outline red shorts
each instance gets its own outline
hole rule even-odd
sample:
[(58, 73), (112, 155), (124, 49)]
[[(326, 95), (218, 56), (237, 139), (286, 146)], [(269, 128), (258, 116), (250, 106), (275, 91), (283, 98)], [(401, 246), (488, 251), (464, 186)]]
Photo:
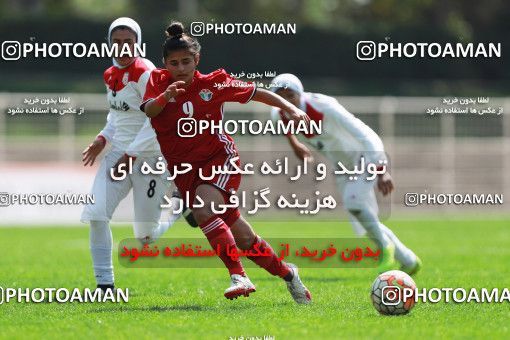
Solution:
[[(216, 174), (210, 179), (208, 179), (213, 174), (212, 169), (220, 166), (222, 170), (225, 167), (230, 170), (234, 170), (229, 161), (239, 155), (235, 154), (227, 154), (224, 152), (220, 152), (207, 161), (191, 163), (193, 168), (186, 173), (176, 177), (174, 181), (183, 199), (187, 198), (185, 193), (189, 193), (189, 198), (190, 202), (194, 201), (197, 187), (202, 184), (208, 184), (218, 188), (223, 195), (225, 202), (228, 202), (233, 190), (237, 192), (241, 182), (241, 174)], [(229, 227), (233, 223), (240, 217), (240, 211), (236, 208), (228, 208), (226, 212), (220, 216)], [(234, 163), (240, 168), (240, 162), (238, 158)], [(207, 177), (207, 179), (201, 178), (200, 173), (203, 177)], [(171, 173), (173, 168), (171, 167)]]

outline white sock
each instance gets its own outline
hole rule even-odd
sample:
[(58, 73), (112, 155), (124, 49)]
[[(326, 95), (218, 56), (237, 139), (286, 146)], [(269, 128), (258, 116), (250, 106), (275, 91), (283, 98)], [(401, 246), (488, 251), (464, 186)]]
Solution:
[(174, 214), (170, 213), (169, 217), (168, 222), (160, 222), (158, 228), (154, 229), (152, 239), (155, 240), (159, 239), (177, 220), (182, 215), (180, 214)]
[(386, 236), (388, 236), (395, 245), (395, 258), (402, 264), (408, 266), (412, 265), (416, 260), (416, 255), (400, 241), (396, 235), (387, 227), (384, 224), (380, 223), (380, 228), (382, 229)]
[(95, 276), (97, 284), (114, 284), (114, 280), (112, 256), (112, 234), (108, 222), (104, 221), (90, 221), (91, 226), (90, 231), (90, 248), (92, 257)]
[(386, 234), (381, 227), (382, 224), (380, 223), (377, 215), (372, 212), (368, 209), (363, 209), (359, 210), (350, 210), (350, 212), (362, 225), (367, 232), (367, 235), (377, 243), (380, 247), (385, 248), (392, 243), (391, 239)]

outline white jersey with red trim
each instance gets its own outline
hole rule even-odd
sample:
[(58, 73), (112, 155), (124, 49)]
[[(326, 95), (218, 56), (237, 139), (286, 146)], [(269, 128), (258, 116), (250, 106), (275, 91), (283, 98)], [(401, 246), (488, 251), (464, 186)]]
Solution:
[(112, 143), (113, 149), (122, 151), (131, 156), (144, 156), (149, 157), (161, 154), (155, 133), (151, 126), (150, 121), (140, 109), (140, 105), (144, 96), (147, 82), (151, 72), (155, 67), (150, 61), (144, 58), (138, 57), (133, 63), (126, 67), (122, 68), (115, 66), (108, 68), (104, 73), (104, 79), (107, 90), (107, 100), (110, 108), (107, 119), (107, 124), (99, 134), (103, 136)]
[[(377, 134), (367, 125), (344, 108), (335, 98), (321, 94), (309, 93), (303, 93), (301, 96), (301, 109), (306, 112), (313, 121), (322, 121), (322, 133), (319, 135), (308, 135), (300, 134), (296, 136), (300, 141), (310, 145), (335, 163), (341, 161), (344, 165), (349, 166), (356, 165), (359, 161), (361, 154), (368, 162), (377, 162), (380, 160), (386, 160), (383, 143)], [(288, 119), (287, 114), (278, 108), (273, 108), (271, 114), (273, 120), (281, 119), (287, 121)]]

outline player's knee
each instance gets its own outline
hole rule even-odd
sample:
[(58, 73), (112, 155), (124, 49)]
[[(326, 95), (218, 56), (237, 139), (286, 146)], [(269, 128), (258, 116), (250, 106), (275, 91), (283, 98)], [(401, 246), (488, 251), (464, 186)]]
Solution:
[(95, 219), (89, 218), (88, 221), (91, 228), (99, 228), (104, 226), (104, 222), (107, 222), (100, 219)]
[(360, 215), (361, 211), (360, 209), (354, 208), (347, 208), (347, 211), (352, 215), (356, 217), (358, 217)]
[(207, 222), (210, 218), (214, 216), (214, 214), (209, 210), (204, 207), (202, 208), (197, 208), (193, 209), (192, 214), (193, 212), (193, 216), (198, 224), (201, 225), (202, 225)]
[(248, 234), (239, 234), (235, 236), (235, 240), (236, 244), (239, 248), (243, 250), (247, 250), (250, 249), (257, 239), (257, 235), (250, 233), (246, 233)]
[(348, 212), (354, 216), (359, 222), (363, 224), (365, 222), (373, 222), (377, 220), (378, 220), (377, 214), (374, 214), (374, 213), (370, 207), (366, 205), (365, 206), (361, 205), (359, 206), (358, 206), (347, 208)]
[(87, 205), (84, 210), (81, 216), (81, 220), (84, 222), (100, 221), (104, 221), (109, 222), (111, 219), (113, 213), (110, 213), (105, 207), (100, 204), (96, 204), (92, 205)]
[(366, 229), (366, 222), (370, 222), (370, 223), (376, 220), (377, 219), (376, 215), (375, 218), (373, 215), (367, 207), (358, 207), (354, 208), (348, 209), (348, 211), (351, 215), (355, 217), (357, 221), (359, 221)]

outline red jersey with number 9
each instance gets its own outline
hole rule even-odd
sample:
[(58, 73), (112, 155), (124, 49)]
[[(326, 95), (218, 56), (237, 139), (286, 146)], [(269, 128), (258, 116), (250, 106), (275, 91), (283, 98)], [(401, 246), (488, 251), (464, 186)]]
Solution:
[[(207, 129), (201, 133), (197, 132), (199, 121), (206, 120), (214, 122), (216, 126), (223, 120), (223, 103), (228, 102), (246, 103), (252, 98), (256, 90), (256, 85), (251, 82), (246, 82), (238, 80), (229, 75), (224, 69), (219, 69), (211, 73), (203, 75), (196, 70), (191, 85), (185, 88), (186, 92), (177, 96), (167, 103), (159, 115), (150, 120), (155, 131), (163, 154), (170, 166), (185, 162), (193, 163), (206, 161), (221, 153), (228, 155), (238, 154), (236, 148), (231, 137), (225, 134)], [(144, 103), (151, 99), (155, 98), (165, 91), (167, 87), (175, 81), (167, 69), (156, 69), (151, 72), (144, 96)]]

